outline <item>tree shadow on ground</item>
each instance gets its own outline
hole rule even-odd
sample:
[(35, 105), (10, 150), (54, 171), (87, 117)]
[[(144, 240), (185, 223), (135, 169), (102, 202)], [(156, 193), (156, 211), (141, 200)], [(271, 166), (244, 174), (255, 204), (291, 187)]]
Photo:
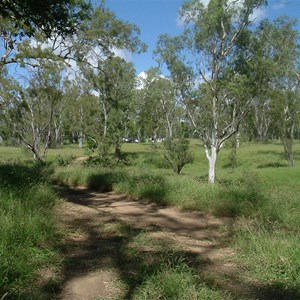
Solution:
[[(230, 271), (208, 258), (209, 254), (221, 247), (223, 241), (230, 239), (230, 236), (223, 235), (218, 243), (209, 245), (200, 255), (197, 251), (181, 248), (168, 238), (168, 232), (155, 223), (148, 225), (136, 224), (133, 216), (126, 222), (116, 214), (101, 209), (120, 201), (127, 202), (125, 195), (98, 194), (95, 200), (95, 192), (91, 190), (78, 191), (64, 188), (60, 193), (67, 202), (67, 210), (62, 212), (63, 217), (61, 221), (65, 229), (65, 235), (58, 240), (57, 246), (64, 258), (63, 270), (62, 274), (63, 278), (60, 287), (56, 291), (62, 290), (64, 285), (73, 278), (85, 275), (97, 270), (110, 269), (116, 270), (120, 280), (126, 287), (124, 293), (117, 299), (133, 299), (137, 290), (145, 280), (157, 272), (162, 260), (170, 258), (177, 260), (183, 259), (189, 267), (196, 271), (199, 279), (203, 283), (209, 288), (218, 290), (227, 295), (231, 295), (233, 299), (297, 299), (292, 296), (299, 297), (299, 290), (291, 291), (277, 286), (266, 286), (258, 284), (250, 284), (244, 278), (241, 270), (237, 269)], [(180, 235), (191, 234), (179, 228), (181, 224), (169, 217), (168, 223), (174, 224), (175, 231)], [(147, 211), (151, 216), (159, 214), (159, 206), (153, 205)], [(148, 243), (139, 241), (146, 235), (151, 237)], [(203, 229), (199, 225), (198, 231)], [(158, 234), (166, 233), (162, 236)]]
[(28, 162), (18, 162), (4, 163), (0, 162), (0, 186), (8, 186), (11, 188), (18, 189), (23, 188), (27, 188), (31, 186), (35, 183), (47, 180), (48, 177), (51, 172), (51, 168), (45, 168), (45, 166), (41, 164), (37, 163)]
[[(136, 290), (142, 283), (146, 277), (151, 276), (157, 269), (162, 258), (168, 255), (169, 247), (164, 251), (163, 247), (157, 247), (157, 249), (130, 246), (138, 236), (145, 233), (145, 229), (134, 228), (118, 219), (110, 213), (100, 211), (95, 214), (85, 216), (85, 214), (65, 219), (64, 224), (67, 228), (69, 232), (76, 231), (75, 236), (62, 239), (57, 245), (64, 257), (63, 283), (62, 286), (71, 279), (101, 269), (112, 269), (118, 272), (121, 282), (125, 284), (127, 289), (123, 299), (132, 299)], [(79, 193), (69, 195), (74, 204), (94, 207), (94, 203), (87, 194)], [(172, 251), (172, 256), (183, 257), (194, 266), (197, 264), (204, 264), (205, 262), (199, 260), (196, 254), (182, 251)], [(159, 230), (156, 226), (147, 229), (147, 233)], [(107, 232), (107, 228), (119, 228), (114, 233), (113, 229)]]
[(287, 167), (288, 165), (287, 163), (277, 162), (273, 161), (275, 162), (268, 162), (264, 164), (258, 165), (257, 167), (258, 169), (267, 168), (274, 168)]

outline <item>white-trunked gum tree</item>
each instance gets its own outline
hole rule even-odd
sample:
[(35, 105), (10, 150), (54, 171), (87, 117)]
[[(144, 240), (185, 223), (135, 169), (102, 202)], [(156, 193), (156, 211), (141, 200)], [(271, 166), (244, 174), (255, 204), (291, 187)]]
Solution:
[[(186, 114), (195, 131), (202, 141), (209, 164), (208, 181), (213, 184), (216, 179), (216, 165), (218, 154), (225, 141), (238, 132), (240, 124), (247, 114), (257, 103), (257, 96), (253, 93), (255, 82), (239, 69), (237, 59), (241, 45), (247, 37), (248, 29), (254, 20), (253, 12), (266, 4), (266, 0), (210, 0), (206, 7), (200, 0), (191, 0), (183, 3), (180, 12), (180, 19), (184, 27), (183, 35), (172, 37), (163, 34), (158, 41), (156, 52), (159, 61), (166, 64), (173, 80), (178, 89), (178, 95), (186, 110)], [(250, 55), (246, 60), (250, 62), (254, 56)]]

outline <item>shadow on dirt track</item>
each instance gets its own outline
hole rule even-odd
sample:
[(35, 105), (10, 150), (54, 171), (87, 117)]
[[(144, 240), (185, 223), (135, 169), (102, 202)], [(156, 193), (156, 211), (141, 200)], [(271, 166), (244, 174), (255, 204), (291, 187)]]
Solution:
[[(136, 291), (143, 281), (157, 271), (160, 262), (168, 257), (174, 260), (183, 260), (196, 271), (201, 281), (209, 287), (219, 290), (230, 299), (300, 299), (296, 291), (288, 291), (276, 286), (263, 286), (246, 282), (240, 268), (233, 263), (234, 253), (227, 245), (230, 238), (230, 230), (224, 231), (225, 226), (230, 227), (229, 220), (222, 220), (197, 212), (183, 212), (173, 208), (165, 207), (143, 201), (135, 201), (123, 195), (117, 195), (111, 192), (101, 193), (86, 189), (77, 190), (65, 188), (60, 192), (65, 201), (58, 210), (60, 221), (66, 233), (58, 242), (58, 246), (64, 257), (63, 282), (58, 299), (68, 300), (73, 299), (109, 299), (117, 295), (122, 299), (132, 299)], [(150, 243), (136, 243), (145, 235), (150, 238)]]

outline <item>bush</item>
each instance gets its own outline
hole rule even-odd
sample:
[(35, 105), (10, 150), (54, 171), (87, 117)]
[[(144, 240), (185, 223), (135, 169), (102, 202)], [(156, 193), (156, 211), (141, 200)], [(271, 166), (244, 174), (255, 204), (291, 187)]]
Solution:
[(152, 144), (150, 150), (150, 151), (144, 154), (144, 161), (143, 161), (147, 168), (151, 167), (151, 166), (159, 169), (168, 168), (169, 166), (168, 164), (161, 153), (158, 150), (156, 146), (155, 148)]
[(193, 161), (193, 157), (189, 149), (189, 142), (187, 139), (171, 140), (169, 139), (164, 142), (164, 157), (175, 173), (180, 174), (180, 173), (182, 169), (186, 164), (194, 162)]
[(66, 166), (68, 165), (73, 161), (74, 157), (72, 154), (70, 155), (64, 155), (66, 156), (58, 155), (56, 156), (53, 162), (55, 162), (53, 163), (59, 166)]

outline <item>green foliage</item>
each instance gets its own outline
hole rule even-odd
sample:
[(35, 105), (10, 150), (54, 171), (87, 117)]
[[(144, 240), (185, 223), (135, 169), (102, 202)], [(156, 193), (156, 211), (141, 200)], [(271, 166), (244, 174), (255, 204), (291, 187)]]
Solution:
[(139, 53), (144, 52), (147, 48), (145, 44), (141, 42), (139, 38), (140, 30), (136, 25), (124, 21), (117, 18), (114, 12), (105, 7), (105, 0), (92, 12), (92, 17), (85, 22), (78, 33), (79, 41), (78, 45), (79, 50), (77, 54), (82, 60), (80, 61), (85, 61), (85, 57), (91, 49), (91, 47), (100, 47), (103, 54), (107, 56), (111, 56), (113, 47)]
[(169, 140), (169, 139), (164, 142), (164, 150), (165, 148), (164, 156), (167, 161), (172, 168), (175, 173), (180, 174), (180, 173), (182, 169), (186, 164), (194, 162), (193, 161), (193, 157), (190, 151), (189, 150), (189, 141), (186, 139), (182, 139), (182, 138), (178, 140)]
[[(58, 44), (62, 44), (64, 39), (73, 35), (79, 28), (84, 20), (90, 17), (91, 5), (84, 0), (64, 0), (60, 1), (54, 0), (44, 0), (43, 5), (31, 0), (21, 0), (13, 1), (10, 0), (0, 3), (0, 13), (1, 29), (0, 38), (4, 41), (1, 45), (1, 54), (0, 69), (11, 63), (18, 64), (23, 67), (27, 64), (37, 67), (44, 58), (51, 59), (46, 62), (57, 60), (62, 60), (66, 58), (59, 51), (54, 53), (53, 49), (58, 47)], [(50, 39), (54, 36), (61, 38)]]
[(49, 37), (54, 33), (65, 36), (73, 33), (83, 19), (88, 17), (90, 6), (86, 1), (82, 0), (71, 1), (69, 0), (53, 1), (45, 0), (42, 5), (30, 0), (18, 0), (14, 1), (8, 0), (0, 4), (1, 16), (8, 19), (14, 20), (15, 26), (18, 29), (21, 36), (27, 35), (31, 36), (35, 34), (38, 29), (41, 30)]
[(98, 93), (96, 106), (99, 108), (94, 117), (94, 126), (91, 125), (93, 134), (92, 138), (88, 138), (88, 146), (92, 151), (97, 147), (101, 157), (106, 158), (111, 147), (115, 147), (115, 155), (117, 159), (121, 160), (121, 144), (125, 129), (129, 126), (131, 117), (134, 110), (133, 104), (134, 92), (136, 77), (133, 65), (118, 57), (109, 56), (105, 61), (98, 60), (98, 69), (96, 70), (90, 66), (82, 66), (82, 70), (85, 78), (90, 83), (90, 87)]
[(60, 155), (56, 156), (53, 162), (55, 164), (59, 166), (66, 166), (70, 164), (74, 159), (74, 156), (71, 154), (67, 155), (64, 156)]
[(152, 143), (150, 146), (150, 151), (147, 152), (143, 154), (143, 163), (147, 166), (151, 166), (155, 168), (161, 168), (161, 169), (169, 167), (168, 163), (167, 162), (164, 158), (162, 154), (157, 145), (154, 144), (156, 143)]
[(12, 160), (7, 162), (0, 162), (0, 182), (1, 186), (10, 189), (14, 189), (17, 191), (24, 188), (29, 188), (34, 185), (41, 182), (45, 182), (47, 171), (41, 164), (33, 164), (29, 162), (25, 162), (21, 163), (20, 161), (16, 160)]
[(228, 159), (229, 161), (228, 166), (229, 166), (233, 169), (235, 169), (236, 168), (238, 164), (237, 155), (237, 143), (238, 143), (236, 135), (235, 135), (228, 141), (229, 143), (230, 151)]

